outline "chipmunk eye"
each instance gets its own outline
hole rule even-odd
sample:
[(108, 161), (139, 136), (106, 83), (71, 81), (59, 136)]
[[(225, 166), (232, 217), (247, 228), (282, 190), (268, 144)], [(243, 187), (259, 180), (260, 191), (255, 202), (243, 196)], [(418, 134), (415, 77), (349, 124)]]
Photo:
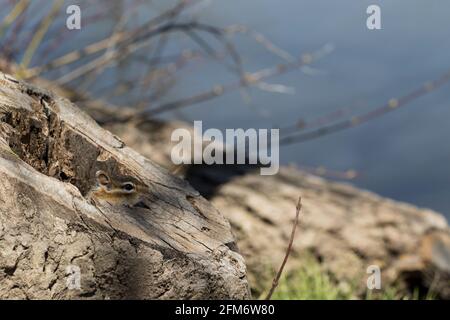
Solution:
[(134, 184), (130, 183), (126, 183), (122, 185), (122, 188), (126, 191), (133, 191), (135, 188)]

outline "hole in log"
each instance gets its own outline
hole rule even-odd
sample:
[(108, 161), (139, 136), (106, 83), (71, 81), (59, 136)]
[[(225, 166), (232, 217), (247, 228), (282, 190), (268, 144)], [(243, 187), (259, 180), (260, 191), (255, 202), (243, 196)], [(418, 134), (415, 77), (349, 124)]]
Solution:
[(70, 183), (79, 189), (82, 196), (86, 196), (96, 183), (96, 172), (101, 169), (114, 177), (115, 182), (129, 182), (136, 183), (141, 182), (130, 176), (130, 172), (111, 154), (107, 152), (100, 146), (77, 131), (63, 121), (55, 110), (59, 109), (51, 97), (27, 90), (28, 95), (34, 99), (30, 106), (32, 110), (11, 108), (0, 117), (0, 134), (8, 143), (12, 151), (25, 162), (41, 173), (64, 182)]
[(33, 111), (23, 110), (15, 110), (7, 113), (0, 120), (0, 126), (8, 128), (1, 133), (8, 143), (13, 152), (17, 154), (22, 160), (38, 171), (61, 181), (70, 183), (77, 187), (84, 197), (95, 184), (95, 172), (100, 169), (120, 176), (123, 170), (113, 157), (106, 157), (106, 161), (98, 161), (98, 156), (102, 150), (92, 142), (86, 139), (64, 123), (52, 109), (47, 106), (53, 103), (51, 97), (32, 96), (35, 100), (32, 106)]

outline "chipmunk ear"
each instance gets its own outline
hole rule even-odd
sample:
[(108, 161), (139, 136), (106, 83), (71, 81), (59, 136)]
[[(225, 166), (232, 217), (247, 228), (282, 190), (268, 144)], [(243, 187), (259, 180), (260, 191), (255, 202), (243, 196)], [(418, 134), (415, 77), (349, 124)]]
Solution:
[(96, 173), (96, 177), (98, 184), (102, 186), (106, 186), (110, 184), (110, 179), (108, 175), (103, 171), (97, 171)]

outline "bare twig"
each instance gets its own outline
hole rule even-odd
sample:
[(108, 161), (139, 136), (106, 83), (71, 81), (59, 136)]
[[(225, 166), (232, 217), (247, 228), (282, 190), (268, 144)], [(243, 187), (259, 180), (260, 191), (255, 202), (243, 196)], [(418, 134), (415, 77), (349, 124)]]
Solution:
[(64, 3), (62, 0), (58, 0), (54, 2), (50, 12), (42, 20), (38, 28), (36, 29), (31, 41), (24, 53), (21, 64), (21, 68), (27, 69), (30, 64), (33, 57), (36, 51), (41, 44), (50, 26), (54, 20), (58, 13)]
[(294, 222), (288, 247), (283, 261), (281, 265), (275, 278), (273, 279), (272, 286), (270, 290), (265, 299), (270, 300), (274, 292), (277, 287), (284, 268), (287, 262), (289, 256), (291, 252), (293, 243), (295, 236), (295, 234), (299, 220), (300, 213), (302, 208), (301, 198), (300, 196), (296, 207), (296, 216)]
[(311, 140), (347, 129), (358, 126), (407, 105), (413, 101), (438, 89), (449, 82), (450, 82), (450, 70), (449, 70), (439, 78), (433, 81), (428, 82), (405, 95), (399, 98), (391, 99), (383, 105), (359, 116), (357, 116), (334, 123), (323, 126), (317, 129), (302, 133), (292, 134), (280, 139), (280, 145), (286, 145), (303, 142)]
[(16, 19), (18, 17), (27, 9), (29, 4), (29, 0), (20, 0), (15, 6), (11, 12), (5, 17), (1, 23), (0, 28), (0, 38), (1, 38), (7, 29)]
[(268, 51), (275, 55), (288, 62), (293, 62), (297, 59), (293, 55), (282, 49), (277, 46), (262, 34), (250, 29), (249, 27), (242, 25), (233, 25), (225, 28), (226, 33), (231, 34), (241, 33), (251, 37), (253, 39), (259, 44), (264, 47)]
[(297, 168), (305, 172), (306, 172), (319, 176), (334, 179), (351, 180), (362, 176), (363, 174), (359, 172), (352, 169), (351, 169), (344, 171), (333, 170), (323, 166), (313, 167), (303, 165), (299, 165), (295, 167)]
[(156, 26), (170, 18), (177, 15), (185, 8), (190, 5), (191, 0), (180, 0), (174, 7), (147, 22), (142, 26), (130, 32), (126, 31), (119, 33), (114, 33), (111, 38), (102, 39), (91, 44), (80, 50), (75, 50), (64, 55), (46, 64), (27, 69), (25, 77), (28, 78), (33, 78), (45, 72), (68, 65), (107, 49), (111, 41), (114, 41), (117, 46), (125, 42), (129, 44), (132, 39), (139, 36), (144, 32), (148, 32), (148, 30), (153, 30)]
[[(92, 72), (100, 68), (104, 68), (112, 63), (116, 63), (120, 60), (124, 60), (127, 56), (148, 45), (153, 37), (167, 33), (179, 31), (185, 32), (189, 30), (197, 29), (204, 32), (211, 33), (215, 36), (220, 32), (220, 29), (214, 29), (213, 27), (195, 22), (191, 22), (189, 23), (182, 23), (176, 24), (168, 23), (152, 30), (134, 39), (128, 40), (124, 43), (122, 43), (120, 48), (118, 48), (111, 52), (107, 52), (101, 56), (83, 65), (55, 80), (58, 84), (63, 85)], [(119, 37), (124, 33), (118, 32), (115, 36)], [(113, 40), (117, 46), (119, 40)], [(110, 40), (109, 40), (105, 49), (110, 45)]]
[(185, 98), (152, 107), (152, 106), (141, 112), (137, 113), (137, 117), (146, 117), (150, 118), (158, 114), (182, 108), (210, 100), (228, 93), (239, 89), (244, 86), (254, 86), (262, 81), (294, 70), (308, 65), (320, 59), (324, 56), (328, 54), (333, 50), (333, 45), (327, 44), (317, 51), (313, 53), (304, 54), (294, 62), (290, 63), (280, 64), (276, 66), (263, 69), (259, 71), (251, 73), (246, 73), (244, 77), (236, 82), (232, 82), (221, 85), (216, 85), (210, 90)]

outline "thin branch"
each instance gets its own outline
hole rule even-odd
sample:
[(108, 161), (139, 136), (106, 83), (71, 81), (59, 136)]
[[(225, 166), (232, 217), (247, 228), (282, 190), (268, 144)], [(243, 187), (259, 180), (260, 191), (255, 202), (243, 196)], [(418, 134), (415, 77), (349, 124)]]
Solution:
[(112, 40), (118, 45), (126, 42), (129, 44), (131, 40), (139, 36), (143, 32), (154, 29), (159, 24), (165, 21), (166, 19), (171, 18), (179, 14), (185, 8), (191, 4), (191, 0), (181, 0), (172, 8), (147, 22), (142, 26), (130, 32), (126, 31), (121, 33), (114, 33), (112, 38), (106, 38), (88, 45), (84, 48), (80, 50), (75, 50), (55, 59), (49, 63), (26, 70), (25, 78), (33, 78), (45, 72), (68, 65), (107, 49), (108, 46)]
[(35, 52), (41, 44), (52, 22), (53, 22), (64, 2), (63, 0), (55, 0), (51, 9), (47, 16), (43, 18), (38, 28), (36, 29), (34, 34), (30, 43), (26, 49), (24, 55), (22, 59), (21, 66), (22, 69), (27, 69), (31, 62)]
[(367, 108), (367, 104), (359, 102), (347, 106), (336, 109), (314, 118), (310, 119), (299, 118), (297, 122), (293, 124), (284, 127), (280, 127), (280, 136), (286, 136), (303, 131), (315, 129), (320, 128), (344, 118), (350, 117), (351, 114), (357, 109)]
[(252, 30), (248, 27), (243, 25), (233, 25), (225, 28), (226, 33), (231, 34), (241, 33), (250, 37), (269, 52), (282, 59), (288, 62), (293, 62), (297, 59), (286, 51), (277, 46), (272, 42), (268, 38), (262, 34)]
[(244, 86), (254, 86), (262, 81), (291, 71), (308, 65), (320, 59), (331, 52), (334, 47), (328, 44), (324, 46), (316, 52), (302, 55), (300, 59), (290, 63), (281, 64), (252, 73), (246, 73), (244, 77), (236, 82), (232, 82), (222, 85), (216, 85), (211, 89), (202, 93), (175, 101), (170, 102), (154, 107), (151, 106), (144, 111), (137, 114), (138, 117), (146, 116), (151, 117), (164, 112), (171, 111), (209, 100), (225, 94), (239, 89)]
[[(120, 45), (122, 46), (117, 48), (110, 52), (106, 52), (101, 56), (87, 63), (55, 80), (59, 85), (63, 85), (92, 72), (99, 68), (104, 68), (112, 63), (116, 63), (120, 60), (124, 59), (131, 54), (144, 47), (148, 46), (153, 37), (167, 33), (181, 31), (185, 31), (193, 29), (198, 29), (207, 32), (213, 32), (213, 35), (216, 35), (215, 30), (205, 25), (199, 24), (195, 22), (183, 23), (175, 24), (169, 23), (152, 30), (134, 39), (128, 40)], [(116, 36), (119, 37), (124, 33), (117, 33)], [(114, 41), (117, 45), (119, 41), (115, 40)], [(109, 40), (106, 47), (108, 47), (110, 42)], [(108, 39), (116, 37), (114, 35)]]
[(300, 213), (302, 208), (301, 198), (300, 196), (296, 207), (296, 216), (294, 222), (288, 247), (283, 261), (280, 267), (276, 276), (273, 280), (271, 289), (270, 290), (265, 299), (270, 300), (274, 292), (277, 287), (284, 268), (287, 262), (289, 256), (292, 250), (292, 247), (295, 236), (296, 231), (299, 220)]
[(27, 9), (29, 4), (29, 0), (20, 0), (15, 6), (11, 12), (5, 17), (1, 23), (0, 28), (0, 39), (1, 39), (8, 28), (16, 19), (19, 16)]
[(324, 166), (312, 167), (303, 165), (299, 165), (295, 167), (305, 172), (307, 172), (315, 175), (318, 176), (335, 179), (350, 180), (354, 179), (358, 177), (361, 177), (363, 174), (357, 171), (351, 169), (344, 171), (333, 170), (325, 167)]
[(436, 90), (450, 81), (450, 69), (446, 73), (436, 80), (426, 83), (413, 91), (397, 99), (391, 99), (383, 105), (359, 116), (355, 116), (349, 119), (343, 120), (339, 122), (318, 128), (318, 129), (303, 133), (293, 134), (280, 139), (280, 145), (286, 145), (304, 142), (341, 131), (350, 128), (355, 127), (393, 111), (412, 102), (413, 101)]

